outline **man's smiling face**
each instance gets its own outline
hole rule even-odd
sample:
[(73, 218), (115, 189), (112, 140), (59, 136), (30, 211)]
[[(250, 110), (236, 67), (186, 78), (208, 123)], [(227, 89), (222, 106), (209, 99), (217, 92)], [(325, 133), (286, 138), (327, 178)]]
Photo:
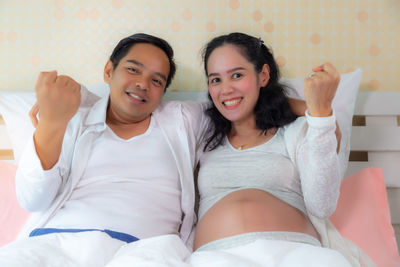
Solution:
[(161, 49), (151, 44), (143, 43), (137, 43), (132, 46), (127, 54), (121, 60), (115, 69), (111, 61), (107, 62), (104, 73), (104, 81), (110, 85), (110, 100), (108, 114), (112, 113), (113, 117), (125, 123), (132, 123), (141, 121), (149, 117), (159, 104), (163, 96), (170, 69), (168, 57)]

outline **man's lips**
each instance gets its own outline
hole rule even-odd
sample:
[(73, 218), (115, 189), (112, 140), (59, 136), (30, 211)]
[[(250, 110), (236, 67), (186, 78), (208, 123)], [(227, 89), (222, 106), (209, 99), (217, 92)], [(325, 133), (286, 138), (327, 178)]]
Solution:
[(142, 102), (146, 102), (148, 101), (144, 98), (140, 96), (139, 95), (132, 92), (126, 92), (128, 95)]

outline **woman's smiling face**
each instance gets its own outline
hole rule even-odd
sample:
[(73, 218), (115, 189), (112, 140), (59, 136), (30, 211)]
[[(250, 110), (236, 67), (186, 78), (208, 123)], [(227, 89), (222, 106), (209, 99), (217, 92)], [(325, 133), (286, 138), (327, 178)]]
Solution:
[(241, 53), (238, 47), (230, 44), (226, 44), (215, 49), (210, 55), (207, 62), (208, 84), (209, 93), (216, 107), (225, 118), (234, 123), (239, 123), (244, 122), (250, 119), (255, 120), (254, 109), (258, 99), (261, 87), (266, 85), (266, 82), (261, 82), (260, 74), (256, 72), (254, 65), (245, 58)]

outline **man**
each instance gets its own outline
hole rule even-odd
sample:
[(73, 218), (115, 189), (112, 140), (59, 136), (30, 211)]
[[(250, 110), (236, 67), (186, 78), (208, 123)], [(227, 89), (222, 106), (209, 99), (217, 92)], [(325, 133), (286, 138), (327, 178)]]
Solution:
[[(143, 238), (166, 234), (179, 234), (182, 240), (191, 248), (192, 230), (195, 221), (194, 210), (194, 188), (193, 169), (196, 163), (195, 154), (205, 119), (200, 105), (196, 106), (175, 102), (160, 105), (161, 99), (175, 72), (172, 49), (165, 40), (145, 34), (135, 34), (119, 41), (104, 69), (104, 80), (110, 87), (110, 95), (103, 98), (96, 96), (67, 76), (58, 76), (56, 71), (40, 74), (35, 88), (40, 117), (33, 138), (21, 159), (16, 178), (17, 196), (22, 207), (34, 213), (21, 235), (32, 237), (14, 243), (0, 251), (0, 266), (10, 266), (15, 265), (44, 266), (45, 262), (52, 267), (55, 263), (50, 256), (57, 255), (56, 259), (69, 258), (76, 264), (101, 266), (108, 262), (122, 245)], [(77, 247), (81, 247), (81, 253), (77, 253)], [(88, 243), (87, 248), (79, 242)], [(101, 253), (102, 257), (93, 256)]]

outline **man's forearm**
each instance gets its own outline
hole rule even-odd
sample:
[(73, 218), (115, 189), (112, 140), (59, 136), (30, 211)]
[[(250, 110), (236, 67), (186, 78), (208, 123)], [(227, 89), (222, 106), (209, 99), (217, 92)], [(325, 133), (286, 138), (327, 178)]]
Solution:
[(51, 125), (44, 122), (40, 121), (38, 125), (34, 134), (34, 143), (37, 154), (41, 162), (42, 166), (44, 170), (48, 170), (52, 168), (57, 162), (59, 158), (61, 152), (63, 139), (64, 137), (67, 125), (61, 124), (63, 125)]
[(298, 116), (305, 116), (306, 107), (306, 103), (305, 101), (292, 98), (288, 98), (288, 101), (291, 109), (294, 114)]

